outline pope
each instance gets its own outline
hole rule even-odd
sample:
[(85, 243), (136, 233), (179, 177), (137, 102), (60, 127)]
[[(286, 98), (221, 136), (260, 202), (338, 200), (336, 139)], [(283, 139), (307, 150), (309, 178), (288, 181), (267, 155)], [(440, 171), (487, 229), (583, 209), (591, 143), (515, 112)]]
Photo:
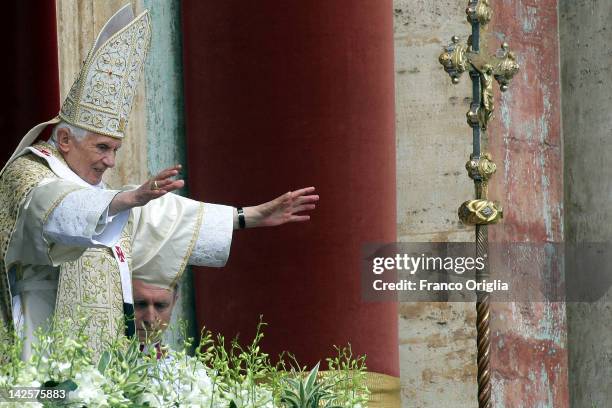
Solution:
[[(264, 204), (241, 208), (199, 202), (171, 193), (184, 186), (179, 165), (164, 170), (139, 186), (117, 190), (107, 189), (102, 180), (104, 173), (116, 165), (116, 153), (121, 147), (135, 92), (148, 50), (151, 36), (150, 16), (146, 10), (136, 17), (128, 4), (118, 11), (105, 25), (96, 39), (57, 117), (36, 126), (26, 135), (0, 174), (0, 318), (7, 329), (17, 331), (24, 339), (23, 359), (30, 356), (34, 330), (46, 325), (52, 315), (57, 319), (72, 319), (82, 316), (92, 349), (98, 354), (110, 339), (123, 334), (134, 335), (134, 324), (123, 318), (134, 313), (131, 279), (173, 291), (187, 264), (219, 267), (227, 263), (233, 230), (305, 221), (310, 217), (302, 212), (313, 210), (319, 198), (311, 187), (290, 191)], [(35, 142), (42, 130), (54, 124), (51, 140)]]

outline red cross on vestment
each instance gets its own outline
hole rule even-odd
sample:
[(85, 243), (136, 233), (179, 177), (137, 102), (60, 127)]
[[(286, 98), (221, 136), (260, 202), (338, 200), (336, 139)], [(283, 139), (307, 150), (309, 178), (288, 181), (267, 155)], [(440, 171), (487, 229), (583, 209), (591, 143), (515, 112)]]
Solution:
[(115, 246), (116, 252), (120, 262), (124, 262), (125, 260), (125, 255), (120, 246)]

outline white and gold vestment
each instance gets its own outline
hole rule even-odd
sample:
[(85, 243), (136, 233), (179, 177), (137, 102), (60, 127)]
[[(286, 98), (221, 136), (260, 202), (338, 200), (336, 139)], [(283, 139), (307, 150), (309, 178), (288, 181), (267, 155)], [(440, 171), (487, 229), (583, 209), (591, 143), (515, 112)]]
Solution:
[(138, 82), (148, 52), (151, 36), (150, 18), (147, 10), (135, 17), (129, 3), (111, 17), (102, 29), (87, 56), (80, 73), (63, 104), (57, 117), (36, 126), (26, 134), (0, 174), (0, 323), (10, 330), (16, 329), (25, 339), (24, 357), (30, 355), (34, 329), (45, 324), (53, 314), (61, 320), (84, 316), (92, 348), (98, 352), (104, 344), (122, 333), (124, 312), (132, 304), (131, 279), (136, 278), (164, 288), (173, 288), (187, 264), (222, 267), (228, 257), (233, 228), (233, 208), (202, 203), (169, 193), (142, 206), (109, 217), (108, 210), (111, 201), (119, 191), (88, 184), (70, 169), (52, 143), (33, 143), (44, 128), (62, 121), (97, 134), (123, 139)]
[[(187, 265), (223, 266), (229, 254), (233, 229), (233, 207), (202, 203), (173, 194), (168, 194), (144, 206), (120, 213), (112, 217), (108, 216), (108, 206), (119, 190), (107, 190), (100, 186), (90, 186), (69, 169), (51, 144), (39, 143), (29, 148), (9, 165), (0, 179), (0, 217), (3, 226), (13, 223), (12, 234), (2, 236), (2, 244), (6, 249), (3, 262), (7, 266), (10, 295), (13, 326), (23, 334), (26, 344), (24, 355), (29, 355), (34, 328), (44, 325), (54, 312), (57, 318), (70, 319), (77, 315), (77, 308), (86, 319), (91, 348), (98, 350), (108, 341), (123, 332), (123, 297), (119, 264), (124, 260), (133, 277), (160, 287), (173, 288)], [(120, 247), (118, 258), (110, 249)]]

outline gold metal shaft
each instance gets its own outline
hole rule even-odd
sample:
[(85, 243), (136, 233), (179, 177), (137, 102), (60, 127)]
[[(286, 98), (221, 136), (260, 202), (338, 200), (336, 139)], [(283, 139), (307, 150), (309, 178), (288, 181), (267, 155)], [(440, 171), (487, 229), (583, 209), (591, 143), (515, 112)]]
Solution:
[[(490, 352), (490, 323), (491, 319), (490, 308), (490, 293), (478, 291), (476, 305), (477, 317), (476, 321), (477, 335), (477, 361), (478, 403), (479, 408), (491, 408), (491, 375)], [(476, 255), (486, 260), (488, 258), (484, 255), (488, 253), (488, 225), (476, 225)], [(490, 277), (488, 261), (484, 268), (477, 274), (476, 278), (477, 282)]]
[[(460, 44), (459, 36), (453, 36), (450, 43), (439, 57), (439, 61), (451, 78), (453, 84), (457, 84), (463, 72), (468, 71), (473, 82), (473, 99), (469, 110), (466, 115), (468, 124), (473, 130), (473, 153), (466, 165), (469, 177), (473, 179), (475, 184), (475, 199), (465, 201), (458, 210), (459, 217), (463, 223), (475, 226), (476, 256), (485, 260), (485, 268), (477, 272), (476, 279), (479, 282), (490, 277), (488, 257), (488, 225), (498, 223), (503, 216), (503, 211), (497, 203), (488, 200), (488, 182), (497, 169), (489, 154), (481, 151), (481, 135), (488, 130), (489, 123), (493, 118), (494, 107), (493, 82), (497, 81), (502, 92), (506, 91), (511, 80), (519, 69), (514, 53), (509, 50), (509, 45), (504, 42), (498, 52), (492, 55), (486, 54), (487, 47), (480, 46), (481, 29), (491, 20), (493, 13), (488, 0), (468, 0), (467, 17), (472, 26), (472, 33), (469, 37), (466, 45)], [(477, 313), (477, 361), (478, 403), (479, 408), (491, 408), (491, 333), (490, 329), (491, 315), (490, 304), (492, 299), (489, 292), (477, 291), (476, 309)]]

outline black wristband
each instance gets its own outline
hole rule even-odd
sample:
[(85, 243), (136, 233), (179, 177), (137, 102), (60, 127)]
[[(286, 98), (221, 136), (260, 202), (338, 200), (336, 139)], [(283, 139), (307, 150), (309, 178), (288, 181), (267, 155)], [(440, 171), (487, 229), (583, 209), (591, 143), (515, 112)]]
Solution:
[(238, 221), (240, 229), (244, 229), (246, 226), (244, 211), (242, 207), (237, 207)]

